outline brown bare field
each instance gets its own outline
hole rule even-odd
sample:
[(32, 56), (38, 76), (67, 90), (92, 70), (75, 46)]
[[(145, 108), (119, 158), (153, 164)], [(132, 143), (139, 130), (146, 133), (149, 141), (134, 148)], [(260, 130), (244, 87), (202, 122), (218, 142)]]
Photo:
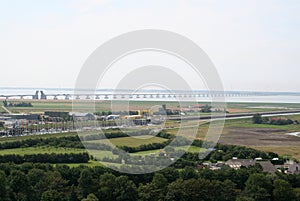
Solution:
[(230, 128), (225, 130), (226, 132), (221, 137), (219, 142), (225, 144), (235, 144), (249, 146), (300, 146), (300, 138), (294, 136), (286, 135), (287, 131), (279, 129), (263, 128), (240, 128), (236, 127), (238, 128)]
[[(266, 125), (262, 124), (260, 125), (252, 124), (251, 119), (238, 119), (234, 120), (230, 120), (226, 121), (224, 128), (219, 140), (219, 143), (226, 144), (231, 144), (245, 146), (268, 152), (274, 152), (282, 156), (289, 156), (294, 158), (300, 161), (300, 137), (292, 136), (286, 134), (288, 133), (300, 131), (300, 125), (288, 125), (282, 126)], [(209, 125), (208, 123), (201, 125), (198, 129), (197, 138), (202, 140), (206, 137)], [(287, 117), (295, 120), (299, 120), (300, 115), (292, 115)], [(174, 130), (168, 130), (169, 133), (176, 134), (177, 130), (173, 129)], [(186, 130), (188, 134), (189, 128), (187, 127)]]
[(249, 146), (252, 148), (263, 151), (268, 152), (274, 152), (282, 156), (292, 157), (300, 161), (300, 146)]

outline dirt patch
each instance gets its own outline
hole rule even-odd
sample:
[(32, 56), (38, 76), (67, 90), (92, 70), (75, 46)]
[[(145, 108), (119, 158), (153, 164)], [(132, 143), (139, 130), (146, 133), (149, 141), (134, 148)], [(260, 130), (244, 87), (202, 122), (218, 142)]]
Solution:
[(236, 128), (230, 128), (225, 132), (227, 133), (222, 135), (219, 142), (225, 144), (232, 144), (248, 146), (300, 146), (300, 137), (290, 136), (291, 135), (286, 135), (287, 131), (279, 129), (263, 128), (238, 128), (234, 127)]

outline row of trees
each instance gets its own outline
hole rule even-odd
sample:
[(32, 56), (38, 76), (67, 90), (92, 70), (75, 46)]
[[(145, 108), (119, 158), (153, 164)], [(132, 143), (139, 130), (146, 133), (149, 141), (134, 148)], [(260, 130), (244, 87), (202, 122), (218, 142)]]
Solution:
[(275, 118), (277, 117), (273, 118), (264, 117), (263, 118), (261, 114), (255, 114), (252, 119), (253, 123), (256, 124), (263, 124), (280, 125), (287, 125), (294, 124), (298, 124), (300, 123), (296, 120), (294, 121), (290, 119), (282, 118)]
[(60, 154), (52, 153), (50, 154), (46, 153), (44, 154), (27, 154), (22, 156), (13, 154), (9, 155), (0, 155), (0, 163), (10, 162), (18, 164), (27, 162), (42, 163), (87, 163), (89, 160), (89, 155), (86, 153), (66, 153)]
[(7, 102), (7, 100), (4, 100), (3, 103), (4, 106), (7, 107), (32, 107), (34, 106), (30, 103), (32, 102), (19, 102), (15, 103), (11, 102)]
[(247, 147), (234, 145), (229, 145), (217, 144), (215, 148), (216, 150), (212, 152), (211, 153), (209, 156), (209, 160), (214, 161), (226, 161), (234, 157), (236, 157), (242, 159), (249, 159), (260, 158), (267, 159), (278, 158), (279, 156), (275, 153), (271, 152), (267, 153)]
[(25, 163), (21, 165), (2, 163), (0, 166), (0, 201), (7, 201), (19, 200), (30, 201), (79, 201), (104, 200), (133, 201), (137, 200), (146, 201), (155, 201), (160, 200), (171, 201), (175, 200), (182, 201), (235, 201), (291, 201), (300, 199), (300, 195), (297, 189), (300, 185), (300, 175), (287, 175), (281, 174), (271, 175), (262, 173), (260, 168), (253, 167), (236, 170), (229, 169), (220, 171), (204, 170), (198, 170), (193, 167), (188, 166), (180, 170), (173, 167), (169, 167), (156, 173), (137, 175), (127, 175), (116, 172), (101, 166), (93, 167), (87, 167), (81, 166), (71, 168), (65, 165), (59, 165), (53, 166), (48, 164), (30, 163)]
[(51, 146), (60, 147), (79, 148), (84, 148), (78, 136), (68, 136), (66, 137), (61, 137), (41, 138), (29, 138), (24, 140), (16, 141), (6, 141), (2, 143), (0, 143), (0, 150), (3, 149), (7, 149), (20, 148), (38, 146)]

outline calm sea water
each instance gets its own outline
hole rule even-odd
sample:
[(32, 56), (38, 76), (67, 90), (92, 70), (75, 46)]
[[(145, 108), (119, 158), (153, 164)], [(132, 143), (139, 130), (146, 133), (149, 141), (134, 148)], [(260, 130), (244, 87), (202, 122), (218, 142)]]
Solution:
[[(240, 96), (232, 97), (227, 97), (225, 98), (227, 102), (249, 102), (276, 103), (300, 103), (300, 94), (291, 95), (287, 95), (278, 93), (278, 95), (258, 96), (250, 96), (238, 97)], [(73, 89), (65, 88), (58, 89), (56, 88), (46, 88), (42, 89), (30, 88), (0, 88), (0, 95), (34, 95), (37, 90), (43, 91), (46, 95), (52, 94), (74, 94)], [(143, 98), (143, 97), (134, 100), (145, 100), (166, 101), (173, 101), (176, 99), (167, 97), (165, 98), (156, 98), (154, 95), (154, 98)], [(196, 99), (199, 101), (211, 101), (211, 98), (207, 97), (201, 97)], [(113, 91), (109, 90), (98, 90), (103, 94), (110, 93)], [(151, 93), (161, 93), (158, 91), (151, 91)], [(57, 97), (60, 99), (64, 99), (63, 95), (62, 97)], [(185, 98), (186, 101), (190, 100), (189, 98)]]

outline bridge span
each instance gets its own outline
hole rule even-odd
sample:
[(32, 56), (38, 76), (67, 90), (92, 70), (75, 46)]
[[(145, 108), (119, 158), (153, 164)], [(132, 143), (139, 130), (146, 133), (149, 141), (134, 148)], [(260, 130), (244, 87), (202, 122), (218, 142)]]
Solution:
[(186, 99), (191, 98), (199, 98), (204, 97), (202, 98), (225, 97), (236, 97), (257, 96), (267, 96), (271, 94), (259, 92), (238, 92), (230, 91), (220, 92), (216, 92), (205, 91), (197, 92), (185, 91), (187, 92), (180, 91), (175, 93), (161, 92), (147, 92), (131, 93), (127, 92), (125, 93), (119, 92), (115, 93), (111, 92), (92, 93), (72, 94), (61, 93), (53, 94), (45, 94), (42, 90), (40, 91), (37, 90), (34, 94), (24, 94), (4, 95), (0, 95), (0, 99), (20, 99), (45, 100), (49, 99), (50, 100), (63, 100), (61, 99), (68, 100), (104, 100), (121, 99), (119, 100), (126, 99), (158, 99), (156, 98), (163, 99), (173, 99), (182, 98)]

